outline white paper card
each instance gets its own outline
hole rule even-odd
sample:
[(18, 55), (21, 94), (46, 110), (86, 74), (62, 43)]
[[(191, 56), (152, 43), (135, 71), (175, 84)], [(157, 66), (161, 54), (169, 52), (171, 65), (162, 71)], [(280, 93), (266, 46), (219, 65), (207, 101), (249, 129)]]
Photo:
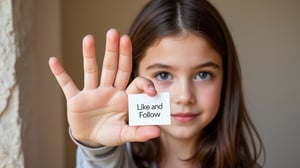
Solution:
[(169, 93), (158, 93), (156, 96), (152, 97), (145, 94), (130, 94), (128, 95), (129, 125), (131, 126), (152, 125), (166, 125), (171, 124), (170, 107)]

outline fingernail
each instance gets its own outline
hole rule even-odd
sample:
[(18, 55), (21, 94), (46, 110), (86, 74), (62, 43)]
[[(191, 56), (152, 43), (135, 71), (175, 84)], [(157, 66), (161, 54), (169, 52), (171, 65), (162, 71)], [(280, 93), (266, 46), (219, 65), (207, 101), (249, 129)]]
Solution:
[(148, 88), (151, 90), (155, 91), (155, 87), (153, 85), (149, 85)]
[(94, 36), (90, 34), (88, 34), (83, 37), (85, 38), (93, 38)]

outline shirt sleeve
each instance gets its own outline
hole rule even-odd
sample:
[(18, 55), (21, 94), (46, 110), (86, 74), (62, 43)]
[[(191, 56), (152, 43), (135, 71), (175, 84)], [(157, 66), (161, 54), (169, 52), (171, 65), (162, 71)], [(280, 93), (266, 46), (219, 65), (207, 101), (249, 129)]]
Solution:
[(73, 142), (77, 145), (76, 162), (76, 168), (109, 168), (107, 167), (115, 168), (134, 168), (136, 167), (132, 160), (128, 157), (130, 157), (125, 144), (119, 146), (113, 147), (102, 146), (97, 148), (93, 148), (91, 147), (85, 146), (75, 139), (72, 136), (71, 132), (70, 131), (70, 135)]

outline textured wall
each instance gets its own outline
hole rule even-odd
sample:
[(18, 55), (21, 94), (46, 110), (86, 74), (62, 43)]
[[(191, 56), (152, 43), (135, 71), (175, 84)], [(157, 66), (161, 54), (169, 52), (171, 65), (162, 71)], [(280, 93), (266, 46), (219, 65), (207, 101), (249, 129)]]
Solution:
[(20, 129), (21, 129), (18, 111), (19, 98), (19, 90), (15, 78), (15, 64), (17, 56), (17, 48), (15, 42), (15, 35), (13, 27), (12, 0), (0, 0), (0, 63), (0, 138), (0, 167), (6, 167), (10, 168), (16, 167), (20, 168), (24, 166), (22, 150), (21, 149), (21, 144)]

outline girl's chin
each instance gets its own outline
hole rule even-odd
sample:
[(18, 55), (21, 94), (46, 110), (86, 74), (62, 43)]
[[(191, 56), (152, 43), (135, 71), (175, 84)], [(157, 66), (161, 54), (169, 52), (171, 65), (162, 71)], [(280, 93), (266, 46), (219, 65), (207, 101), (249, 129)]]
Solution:
[(160, 126), (161, 128), (161, 134), (162, 136), (166, 136), (175, 138), (179, 140), (190, 140), (200, 136), (201, 130), (196, 128), (193, 128), (185, 126), (186, 127), (180, 126), (169, 125), (167, 126)]

